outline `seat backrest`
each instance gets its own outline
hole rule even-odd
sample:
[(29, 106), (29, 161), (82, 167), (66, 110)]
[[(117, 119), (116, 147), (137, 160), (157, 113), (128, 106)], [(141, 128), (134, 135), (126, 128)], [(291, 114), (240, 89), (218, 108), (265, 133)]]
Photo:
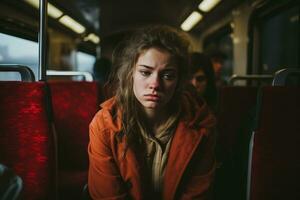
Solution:
[(258, 88), (256, 87), (247, 87), (231, 86), (221, 87), (219, 91), (219, 96), (217, 112), (217, 120), (218, 118), (217, 127), (218, 138), (217, 143), (217, 155), (220, 161), (222, 161), (232, 156), (233, 150), (233, 146), (236, 144), (241, 123), (243, 119), (247, 114), (256, 104), (256, 100)]
[(300, 86), (300, 69), (298, 68), (284, 68), (286, 69), (282, 69), (276, 72), (274, 77), (272, 85), (275, 86), (288, 86), (286, 85), (293, 86)]
[(247, 199), (256, 200), (300, 199), (299, 187), (300, 169), (300, 158), (299, 160), (300, 144), (300, 88), (292, 87), (263, 87), (259, 92), (257, 116), (256, 115), (257, 124), (253, 134), (250, 155), (248, 181), (248, 190)]
[(99, 90), (96, 82), (63, 82), (48, 82), (51, 92), (53, 113), (55, 126), (56, 127), (58, 146), (58, 166), (59, 170), (87, 170), (88, 164), (87, 146), (89, 141), (89, 124), (99, 108)]
[(39, 82), (28, 83), (24, 82), (0, 82), (0, 163), (1, 163), (13, 169), (15, 173), (21, 177), (23, 181), (23, 187), (20, 199), (55, 199), (55, 194), (56, 182), (54, 137), (49, 118), (49, 112), (47, 112), (47, 89), (45, 83)]

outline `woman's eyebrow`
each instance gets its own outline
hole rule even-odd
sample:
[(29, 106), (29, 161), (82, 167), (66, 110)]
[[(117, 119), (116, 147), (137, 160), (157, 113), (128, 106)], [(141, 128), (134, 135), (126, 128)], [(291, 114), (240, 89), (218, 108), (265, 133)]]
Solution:
[(147, 68), (148, 69), (153, 69), (154, 67), (142, 64), (138, 64), (138, 66)]
[[(175, 66), (171, 65), (169, 66), (168, 66), (164, 69), (162, 70), (165, 71), (176, 71), (177, 69)], [(150, 65), (141, 64), (136, 65), (139, 67), (145, 67), (143, 68), (151, 69), (151, 70), (155, 68), (156, 67), (148, 66)]]

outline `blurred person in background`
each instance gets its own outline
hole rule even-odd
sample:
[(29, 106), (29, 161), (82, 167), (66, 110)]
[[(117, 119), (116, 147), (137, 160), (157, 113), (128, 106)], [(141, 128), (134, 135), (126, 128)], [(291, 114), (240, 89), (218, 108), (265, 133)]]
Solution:
[(214, 70), (212, 66), (212, 64), (209, 58), (209, 57), (202, 53), (199, 53), (195, 52), (190, 55), (190, 83), (196, 88), (197, 92), (198, 95), (203, 97), (211, 109), (215, 110), (216, 103), (217, 99), (217, 92), (215, 78)]
[(108, 84), (110, 75), (112, 68), (112, 64), (111, 60), (105, 57), (101, 57), (96, 60), (93, 69), (93, 73), (95, 81), (99, 82), (101, 90), (100, 91), (102, 95), (103, 98), (99, 100), (101, 101), (101, 102), (111, 97), (113, 92), (112, 90), (113, 89), (108, 86), (110, 85), (109, 82)]
[(223, 53), (219, 51), (214, 51), (214, 52), (210, 54), (210, 57), (213, 69), (215, 73), (215, 78), (216, 86), (218, 87), (222, 86), (227, 85), (226, 81), (222, 79), (222, 72), (224, 64), (225, 58), (226, 60), (226, 55)]
[(101, 84), (105, 84), (107, 81), (108, 80), (112, 65), (110, 60), (108, 58), (102, 57), (96, 60), (94, 65), (93, 70), (95, 80), (101, 83)]

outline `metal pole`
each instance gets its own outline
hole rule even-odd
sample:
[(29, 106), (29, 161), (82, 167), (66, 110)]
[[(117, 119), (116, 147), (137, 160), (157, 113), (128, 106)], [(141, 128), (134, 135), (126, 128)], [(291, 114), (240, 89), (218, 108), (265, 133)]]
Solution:
[(41, 81), (45, 81), (46, 79), (46, 74), (47, 64), (46, 60), (47, 40), (47, 0), (39, 0), (39, 12), (40, 14), (38, 39), (39, 45), (39, 61), (38, 80)]
[(96, 50), (96, 59), (97, 59), (101, 58), (101, 46), (99, 45), (97, 45)]

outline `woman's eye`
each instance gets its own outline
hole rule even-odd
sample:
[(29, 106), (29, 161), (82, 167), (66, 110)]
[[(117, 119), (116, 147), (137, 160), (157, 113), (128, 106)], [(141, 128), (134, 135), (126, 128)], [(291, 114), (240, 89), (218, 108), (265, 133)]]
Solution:
[(148, 71), (142, 71), (144, 70), (140, 71), (141, 75), (144, 76), (149, 76), (151, 73)]
[(175, 74), (173, 73), (165, 73), (164, 75), (163, 73), (163, 78), (166, 80), (172, 80), (176, 78)]

